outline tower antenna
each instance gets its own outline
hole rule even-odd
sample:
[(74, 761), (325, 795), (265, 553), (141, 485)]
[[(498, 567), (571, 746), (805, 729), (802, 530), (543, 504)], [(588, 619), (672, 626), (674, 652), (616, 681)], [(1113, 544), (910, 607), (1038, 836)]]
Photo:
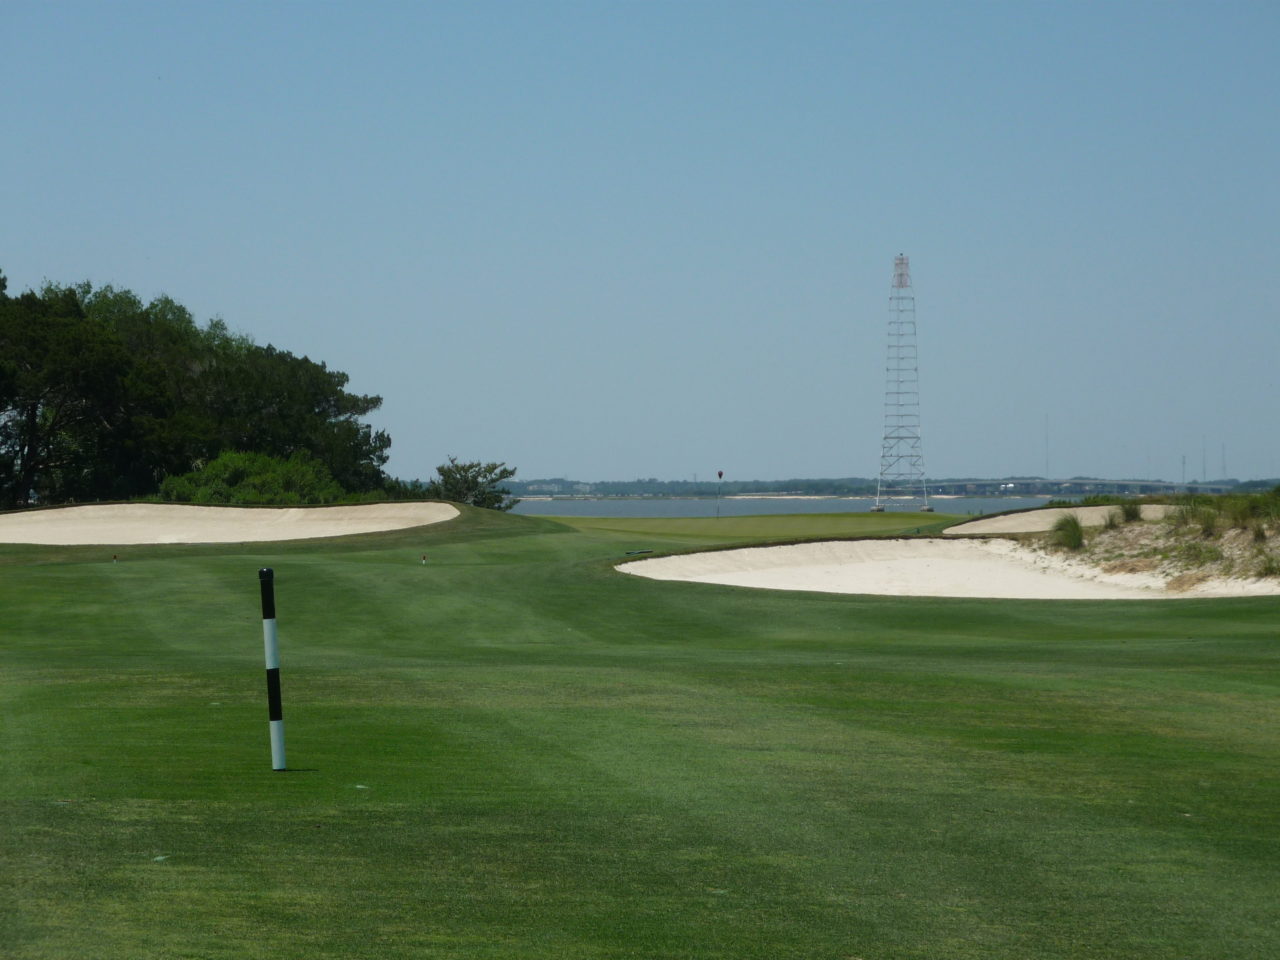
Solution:
[(899, 254), (895, 259), (889, 306), (884, 432), (882, 441), (881, 464), (873, 512), (882, 512), (889, 507), (909, 508), (929, 513), (921, 439), (918, 358), (915, 301), (907, 255)]

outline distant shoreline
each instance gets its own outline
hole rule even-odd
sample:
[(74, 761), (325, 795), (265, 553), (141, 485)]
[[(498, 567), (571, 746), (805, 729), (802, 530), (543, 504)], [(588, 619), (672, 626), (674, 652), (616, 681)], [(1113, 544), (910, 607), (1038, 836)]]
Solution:
[[(557, 494), (518, 495), (520, 501), (602, 501), (635, 500), (674, 501), (761, 500), (876, 500), (875, 494), (846, 495), (838, 494), (820, 495), (759, 493), (755, 494), (727, 494), (722, 496), (693, 494)], [(1011, 494), (1004, 496), (989, 496), (981, 499), (1053, 499), (1051, 494)], [(962, 494), (930, 494), (929, 500), (974, 499)]]

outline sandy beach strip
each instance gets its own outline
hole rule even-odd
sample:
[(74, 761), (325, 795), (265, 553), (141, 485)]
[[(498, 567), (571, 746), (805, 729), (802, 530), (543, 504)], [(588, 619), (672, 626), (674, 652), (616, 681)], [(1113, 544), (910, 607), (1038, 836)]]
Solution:
[(71, 506), (0, 514), (0, 543), (55, 545), (128, 545), (151, 544), (257, 542), (321, 538), (401, 529), (446, 521), (459, 514), (451, 504), (436, 502), (387, 502), (371, 504), (284, 508), (248, 508), (139, 503)]

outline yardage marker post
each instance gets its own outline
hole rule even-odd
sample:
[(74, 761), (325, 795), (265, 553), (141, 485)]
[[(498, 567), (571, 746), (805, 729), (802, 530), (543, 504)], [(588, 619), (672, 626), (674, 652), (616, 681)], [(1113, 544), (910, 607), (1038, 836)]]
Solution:
[(280, 681), (276, 615), (274, 592), (274, 573), (272, 568), (261, 568), (259, 572), (261, 592), (264, 643), (269, 715), (269, 731), (273, 771), (282, 771), (286, 769)]

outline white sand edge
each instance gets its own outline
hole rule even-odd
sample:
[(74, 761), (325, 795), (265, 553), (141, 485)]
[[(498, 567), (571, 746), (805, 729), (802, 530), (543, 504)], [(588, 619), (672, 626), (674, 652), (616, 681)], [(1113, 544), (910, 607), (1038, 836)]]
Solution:
[(321, 538), (401, 529), (446, 521), (459, 515), (455, 506), (440, 502), (386, 502), (372, 504), (285, 508), (247, 508), (138, 503), (78, 506), (0, 514), (0, 543), (52, 545), (128, 545), (153, 544), (256, 542)]
[[(1105, 525), (1108, 514), (1119, 507), (1105, 505), (1058, 508), (1044, 508), (968, 521), (946, 529), (944, 535), (951, 536), (1049, 532), (1058, 519), (1067, 514), (1075, 514), (1084, 527), (1099, 527)], [(1157, 504), (1144, 504), (1141, 508), (1142, 520), (1160, 520), (1175, 508), (1169, 505)]]
[(1280, 583), (1268, 580), (1209, 580), (1183, 592), (1167, 591), (1164, 580), (1151, 574), (1108, 574), (1088, 564), (1058, 555), (1039, 552), (1006, 540), (952, 540), (925, 538), (901, 540), (883, 539), (825, 542), (698, 553), (628, 562), (615, 567), (622, 572), (654, 579), (688, 581), (760, 588), (855, 594), (1014, 599), (1152, 599), (1230, 597), (1280, 594)]

